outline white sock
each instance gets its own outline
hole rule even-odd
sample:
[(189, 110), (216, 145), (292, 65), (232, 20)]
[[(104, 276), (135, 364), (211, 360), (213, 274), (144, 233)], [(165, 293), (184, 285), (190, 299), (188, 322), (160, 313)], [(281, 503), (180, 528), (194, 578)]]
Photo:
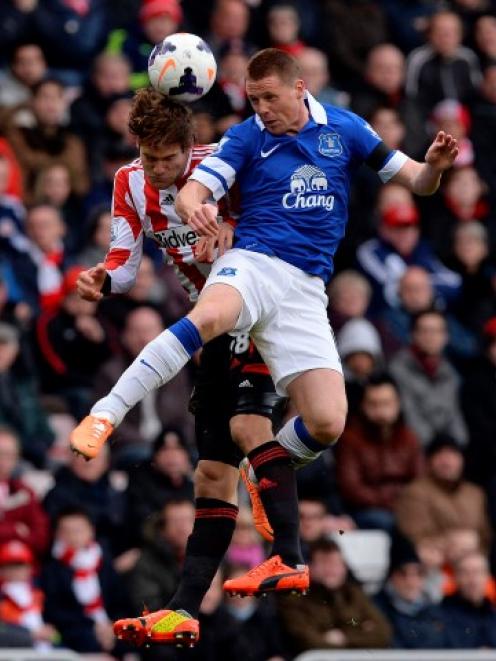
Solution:
[(145, 397), (148, 393), (170, 381), (190, 359), (190, 355), (176, 335), (166, 330), (146, 346), (121, 376), (109, 394), (95, 403), (91, 410), (91, 414), (100, 417), (106, 418), (115, 426), (119, 425), (129, 410)]
[[(309, 448), (298, 434), (295, 427), (296, 416), (287, 422), (280, 430), (276, 436), (276, 440), (286, 449), (291, 456), (293, 464), (296, 469), (300, 468), (310, 463), (319, 457), (326, 448), (322, 444), (322, 450), (316, 450)], [(314, 440), (313, 444), (318, 444)]]

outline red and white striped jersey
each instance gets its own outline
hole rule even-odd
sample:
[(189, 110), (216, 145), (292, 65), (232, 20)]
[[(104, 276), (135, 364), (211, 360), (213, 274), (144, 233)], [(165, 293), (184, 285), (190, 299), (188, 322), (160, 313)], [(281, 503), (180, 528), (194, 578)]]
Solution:
[[(197, 262), (193, 250), (198, 238), (197, 234), (188, 226), (184, 224), (175, 210), (175, 201), (177, 193), (186, 182), (193, 169), (208, 155), (214, 151), (216, 145), (197, 145), (192, 148), (185, 170), (180, 180), (168, 188), (157, 190), (146, 179), (142, 165), (139, 159), (119, 169), (115, 175), (112, 208), (111, 244), (105, 260), (105, 267), (111, 278), (111, 293), (125, 293), (134, 285), (138, 269), (141, 261), (144, 235), (155, 241), (164, 254), (167, 262), (173, 264), (180, 281), (192, 300), (196, 300), (210, 271), (211, 265)], [(220, 205), (219, 209), (222, 216), (226, 217), (228, 212)]]

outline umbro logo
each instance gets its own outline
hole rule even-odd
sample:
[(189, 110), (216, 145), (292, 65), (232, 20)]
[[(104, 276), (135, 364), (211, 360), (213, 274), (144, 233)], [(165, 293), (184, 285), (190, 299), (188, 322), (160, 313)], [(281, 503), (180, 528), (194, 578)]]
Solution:
[(239, 388), (252, 388), (254, 387), (252, 383), (247, 379), (245, 380), (239, 384)]
[(266, 158), (269, 156), (276, 150), (280, 147), (279, 143), (278, 145), (276, 145), (267, 151), (261, 150), (260, 154), (262, 158)]
[(238, 268), (227, 267), (223, 267), (220, 271), (218, 271), (216, 275), (221, 276), (236, 276)]

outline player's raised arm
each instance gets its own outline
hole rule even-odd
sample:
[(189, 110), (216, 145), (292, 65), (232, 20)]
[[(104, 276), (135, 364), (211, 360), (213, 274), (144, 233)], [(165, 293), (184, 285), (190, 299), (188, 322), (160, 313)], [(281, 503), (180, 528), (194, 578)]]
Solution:
[(201, 236), (207, 236), (216, 237), (218, 230), (217, 213), (217, 206), (205, 203), (212, 195), (212, 191), (204, 184), (194, 180), (189, 180), (181, 190), (178, 195), (175, 203), (176, 211), (183, 221), (191, 227)]
[(410, 158), (406, 161), (399, 171), (391, 180), (401, 184), (410, 189), (413, 193), (424, 196), (433, 194), (438, 189), (443, 172), (450, 168), (453, 164), (458, 154), (458, 145), (456, 139), (442, 131), (439, 131), (429, 148), (426, 154), (424, 163), (420, 163)]

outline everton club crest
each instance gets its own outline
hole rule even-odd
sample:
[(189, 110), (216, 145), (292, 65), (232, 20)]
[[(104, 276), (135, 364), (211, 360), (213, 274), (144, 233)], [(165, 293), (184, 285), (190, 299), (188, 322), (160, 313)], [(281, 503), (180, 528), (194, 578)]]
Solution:
[(343, 150), (339, 134), (335, 133), (323, 133), (319, 135), (319, 145), (318, 149), (320, 153), (324, 156), (329, 157), (334, 157), (342, 155)]

